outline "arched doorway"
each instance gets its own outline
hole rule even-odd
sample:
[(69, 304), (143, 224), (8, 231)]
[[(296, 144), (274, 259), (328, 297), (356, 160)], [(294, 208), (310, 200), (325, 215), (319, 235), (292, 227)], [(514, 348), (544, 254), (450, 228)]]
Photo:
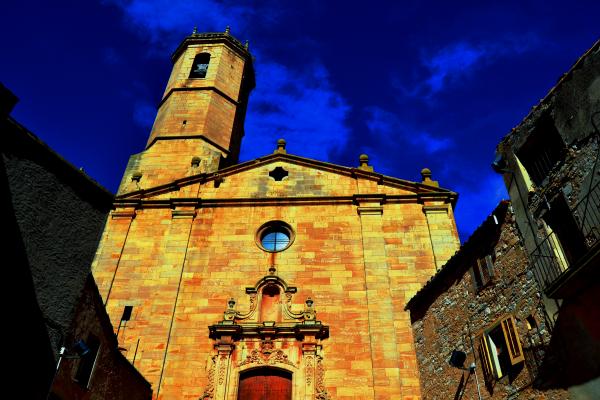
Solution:
[(270, 368), (258, 368), (244, 372), (240, 375), (240, 379), (238, 393), (238, 400), (292, 400), (292, 374), (286, 371)]

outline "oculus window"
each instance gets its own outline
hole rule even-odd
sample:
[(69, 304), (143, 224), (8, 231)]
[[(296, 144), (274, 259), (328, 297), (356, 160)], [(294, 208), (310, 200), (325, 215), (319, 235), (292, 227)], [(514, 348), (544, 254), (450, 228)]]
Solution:
[(259, 247), (263, 250), (270, 252), (279, 252), (285, 250), (292, 244), (294, 237), (293, 231), (289, 225), (281, 221), (272, 221), (263, 225), (258, 231), (256, 241)]

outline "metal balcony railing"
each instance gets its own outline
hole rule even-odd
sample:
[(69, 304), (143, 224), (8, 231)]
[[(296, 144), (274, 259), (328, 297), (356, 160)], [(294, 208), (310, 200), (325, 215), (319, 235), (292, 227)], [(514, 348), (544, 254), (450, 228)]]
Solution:
[[(553, 284), (585, 255), (581, 255), (576, 259), (568, 259), (560, 241), (558, 237), (555, 233), (550, 233), (544, 237), (535, 249), (530, 254), (530, 259), (534, 273), (543, 290), (547, 290)], [(579, 230), (578, 235), (580, 234), (583, 239), (585, 247), (588, 251), (600, 240), (600, 182), (597, 182), (589, 191), (577, 204), (571, 208), (571, 212), (577, 224)]]

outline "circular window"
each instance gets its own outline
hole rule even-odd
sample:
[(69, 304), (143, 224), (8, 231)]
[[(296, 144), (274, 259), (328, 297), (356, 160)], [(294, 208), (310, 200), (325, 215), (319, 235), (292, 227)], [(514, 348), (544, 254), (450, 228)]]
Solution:
[(294, 237), (291, 227), (287, 224), (281, 221), (272, 221), (265, 224), (258, 230), (256, 241), (260, 248), (269, 252), (277, 252), (285, 250), (292, 244)]

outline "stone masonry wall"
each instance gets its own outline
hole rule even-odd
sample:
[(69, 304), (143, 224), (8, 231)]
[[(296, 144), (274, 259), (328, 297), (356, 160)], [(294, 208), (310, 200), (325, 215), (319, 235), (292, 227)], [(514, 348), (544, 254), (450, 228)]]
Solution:
[[(495, 255), (494, 280), (477, 292), (474, 287), (471, 267), (477, 258), (486, 254), (474, 254), (461, 250), (459, 263), (454, 263), (453, 268), (427, 292), (423, 294), (416, 309), (411, 309), (412, 325), (416, 347), (423, 399), (444, 399), (457, 398), (478, 399), (475, 376), (449, 365), (450, 355), (454, 349), (467, 353), (466, 367), (475, 362), (477, 376), (483, 398), (503, 399), (510, 398), (533, 398), (562, 399), (567, 398), (567, 393), (559, 389), (540, 389), (541, 382), (535, 380), (543, 366), (545, 356), (544, 351), (550, 340), (544, 313), (540, 307), (540, 296), (532, 273), (527, 270), (527, 259), (514, 222), (514, 215), (509, 210), (504, 220), (500, 219), (501, 227), (499, 233), (482, 240), (475, 233), (471, 239), (477, 242), (468, 248), (484, 249), (492, 247)], [(510, 373), (499, 379), (493, 379), (489, 385), (485, 385), (480, 354), (474, 349), (481, 334), (507, 315), (512, 315), (516, 320), (516, 326), (525, 356), (525, 362), (515, 366)], [(534, 319), (537, 326), (527, 327), (527, 317)]]

